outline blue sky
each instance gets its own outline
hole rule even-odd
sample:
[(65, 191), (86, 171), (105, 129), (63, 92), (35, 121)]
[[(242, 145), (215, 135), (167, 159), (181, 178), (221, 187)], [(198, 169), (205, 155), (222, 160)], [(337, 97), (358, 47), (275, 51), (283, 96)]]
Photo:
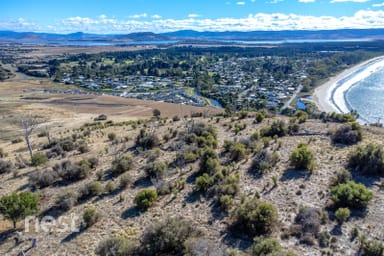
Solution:
[(0, 30), (70, 33), (79, 31), (93, 33), (126, 33), (147, 31), (156, 32), (165, 32), (183, 29), (192, 29), (200, 31), (219, 31), (236, 30), (240, 31), (263, 30), (321, 29), (356, 28), (384, 28), (384, 0), (235, 0), (96, 0), (0, 0)]

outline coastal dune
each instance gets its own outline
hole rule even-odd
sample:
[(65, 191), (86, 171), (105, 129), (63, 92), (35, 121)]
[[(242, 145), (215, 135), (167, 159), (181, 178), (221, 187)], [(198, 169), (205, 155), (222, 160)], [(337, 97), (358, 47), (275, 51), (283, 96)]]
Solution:
[(313, 95), (313, 99), (320, 111), (342, 113), (348, 113), (352, 110), (348, 106), (348, 105), (345, 99), (345, 94), (353, 85), (369, 76), (373, 72), (379, 68), (384, 66), (384, 56), (380, 56), (363, 62), (345, 70), (337, 75), (330, 78), (327, 82), (316, 88)]

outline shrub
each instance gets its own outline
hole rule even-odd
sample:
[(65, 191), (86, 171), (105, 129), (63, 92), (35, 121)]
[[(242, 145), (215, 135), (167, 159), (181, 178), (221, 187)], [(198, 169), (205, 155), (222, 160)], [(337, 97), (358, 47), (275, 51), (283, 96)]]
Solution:
[(159, 179), (163, 178), (167, 171), (167, 165), (161, 162), (154, 162), (149, 164), (145, 167), (145, 171), (148, 177), (153, 178)]
[(340, 127), (333, 133), (331, 138), (332, 138), (333, 143), (338, 143), (346, 145), (352, 145), (357, 143), (362, 140), (362, 132), (359, 124), (357, 123), (351, 123), (349, 124), (345, 124)]
[(117, 137), (115, 133), (109, 133), (108, 136), (109, 141), (114, 141), (116, 138)]
[(335, 216), (340, 223), (342, 223), (346, 221), (350, 216), (350, 210), (347, 208), (340, 208), (335, 212)]
[(82, 199), (86, 199), (90, 197), (99, 195), (103, 193), (104, 189), (101, 183), (97, 181), (94, 181), (84, 185), (80, 190), (79, 192), (81, 200)]
[(78, 151), (82, 154), (86, 153), (90, 151), (90, 149), (87, 143), (83, 142), (79, 144), (78, 147)]
[(301, 207), (298, 214), (296, 215), (295, 219), (295, 223), (296, 224), (291, 227), (291, 234), (297, 236), (297, 237), (305, 240), (305, 237), (309, 237), (313, 239), (314, 237), (318, 236), (318, 235), (320, 231), (322, 220), (322, 214), (320, 210), (315, 208), (307, 207)]
[(231, 161), (233, 161), (237, 162), (242, 160), (246, 158), (247, 156), (247, 152), (244, 144), (240, 143), (235, 143), (231, 146), (230, 151), (230, 157)]
[(0, 158), (3, 158), (7, 156), (8, 155), (4, 152), (3, 148), (0, 148)]
[(362, 240), (360, 244), (360, 254), (358, 255), (367, 256), (382, 256), (384, 253), (384, 245), (380, 242), (375, 240), (371, 240), (363, 239)]
[(103, 114), (99, 115), (99, 116), (94, 118), (94, 121), (102, 121), (107, 120), (107, 115)]
[(294, 116), (298, 123), (303, 123), (307, 120), (308, 116), (309, 115), (305, 112), (300, 110), (296, 112)]
[(13, 227), (15, 230), (17, 221), (22, 219), (26, 217), (38, 213), (38, 199), (35, 193), (27, 192), (23, 192), (17, 193), (15, 192), (9, 195), (5, 195), (0, 198), (0, 212), (6, 219), (10, 219), (13, 223)]
[(255, 115), (255, 119), (257, 123), (261, 123), (265, 118), (265, 116), (264, 112), (260, 111), (258, 111)]
[(84, 160), (83, 160), (78, 163), (74, 164), (71, 161), (67, 160), (53, 166), (53, 170), (58, 173), (58, 174), (63, 180), (70, 181), (74, 181), (86, 178), (88, 176), (90, 172), (90, 168), (89, 163)]
[(177, 217), (173, 218), (167, 218), (159, 222), (154, 223), (145, 229), (142, 237), (143, 251), (143, 255), (182, 255), (185, 250), (185, 242), (190, 238), (198, 236), (199, 234), (192, 222), (182, 218)]
[(13, 166), (12, 162), (10, 161), (0, 160), (0, 174), (7, 173), (8, 173), (12, 170)]
[(215, 241), (202, 237), (192, 237), (187, 239), (184, 244), (185, 249), (183, 255), (188, 256), (203, 256), (201, 255), (217, 256), (238, 255), (236, 254), (229, 254), (226, 252), (226, 248), (219, 243)]
[(172, 119), (175, 123), (176, 122), (180, 120), (180, 117), (176, 115), (175, 116), (174, 115)]
[(233, 226), (234, 230), (240, 230), (250, 236), (253, 237), (257, 235), (266, 235), (272, 233), (278, 223), (278, 216), (276, 208), (271, 204), (266, 202), (260, 201), (256, 198), (253, 198), (246, 201), (237, 208), (232, 214), (235, 221), (234, 220)]
[(365, 175), (377, 175), (384, 176), (384, 151), (383, 146), (379, 145), (369, 144), (368, 145), (359, 147), (350, 155), (349, 160), (349, 167), (360, 172)]
[(140, 147), (145, 150), (151, 149), (155, 147), (159, 146), (160, 142), (159, 138), (154, 134), (149, 134), (143, 129), (141, 129), (139, 134), (136, 138), (135, 143), (137, 147)]
[(30, 185), (40, 188), (48, 187), (49, 186), (56, 182), (59, 177), (58, 178), (57, 172), (56, 172), (52, 170), (43, 170), (41, 171), (36, 171), (30, 174), (29, 177), (29, 181)]
[(213, 174), (218, 170), (219, 170), (220, 166), (218, 159), (218, 155), (217, 154), (213, 149), (209, 148), (205, 148), (202, 153), (200, 160), (200, 172), (204, 173)]
[(16, 139), (12, 139), (11, 142), (13, 144), (15, 144), (23, 142), (23, 139), (21, 138), (14, 138)]
[(124, 174), (120, 176), (119, 185), (121, 189), (123, 189), (127, 187), (132, 181), (132, 177), (128, 173), (124, 173)]
[(44, 164), (47, 162), (48, 162), (48, 158), (42, 153), (40, 152), (33, 154), (31, 158), (31, 164), (32, 166), (36, 166)]
[(145, 210), (153, 206), (155, 202), (157, 199), (158, 195), (156, 191), (157, 190), (149, 189), (144, 189), (140, 191), (139, 191), (137, 195), (135, 196), (134, 201), (136, 205), (140, 208)]
[(70, 191), (69, 192), (65, 192), (59, 196), (59, 197), (56, 204), (57, 204), (58, 207), (64, 211), (68, 211), (69, 210), (76, 204), (77, 200), (77, 196), (74, 192)]
[(344, 183), (346, 183), (352, 179), (351, 173), (347, 170), (343, 169), (343, 170), (337, 172), (335, 177), (332, 177), (331, 180), (331, 184), (334, 186)]
[(133, 161), (131, 157), (129, 156), (123, 155), (125, 156), (121, 156), (113, 161), (112, 164), (111, 171), (113, 175), (117, 176), (131, 169)]
[(365, 208), (370, 200), (372, 199), (373, 193), (362, 184), (353, 182), (354, 181), (350, 181), (344, 184), (340, 184), (331, 189), (332, 197), (331, 197), (334, 202), (338, 207), (358, 208)]
[(255, 256), (266, 256), (271, 255), (269, 256), (276, 255), (281, 255), (279, 254), (282, 250), (282, 248), (280, 244), (276, 239), (272, 238), (256, 238), (254, 243), (252, 247), (252, 255)]
[(307, 169), (311, 171), (315, 168), (315, 163), (312, 151), (308, 148), (307, 144), (301, 143), (300, 143), (295, 150), (292, 151), (290, 155), (290, 162), (294, 167), (295, 168), (300, 170)]
[(287, 129), (286, 124), (284, 121), (280, 120), (275, 120), (269, 128), (262, 128), (260, 132), (261, 136), (266, 137), (274, 137), (275, 135), (279, 137), (283, 137), (283, 136), (287, 135)]
[(195, 184), (196, 188), (196, 190), (205, 192), (206, 191), (211, 187), (214, 181), (213, 180), (207, 173), (204, 173), (204, 174), (196, 178)]
[(272, 153), (270, 150), (266, 149), (261, 149), (256, 155), (252, 162), (251, 168), (249, 169), (253, 172), (256, 172), (260, 174), (266, 173), (265, 172), (265, 171), (270, 169), (275, 166), (278, 162), (280, 157), (279, 157), (278, 153), (274, 152)]
[(136, 255), (137, 253), (138, 247), (136, 243), (121, 235), (114, 235), (102, 241), (97, 245), (97, 246), (95, 250), (95, 254), (101, 256), (121, 256)]
[(153, 116), (156, 117), (160, 117), (161, 113), (159, 109), (154, 109), (153, 112)]
[(100, 216), (95, 207), (91, 205), (86, 208), (83, 214), (83, 220), (85, 224), (86, 229), (87, 228), (93, 225), (99, 220)]
[(227, 195), (222, 195), (219, 199), (219, 203), (221, 208), (226, 211), (229, 211), (233, 205), (233, 198), (231, 196)]

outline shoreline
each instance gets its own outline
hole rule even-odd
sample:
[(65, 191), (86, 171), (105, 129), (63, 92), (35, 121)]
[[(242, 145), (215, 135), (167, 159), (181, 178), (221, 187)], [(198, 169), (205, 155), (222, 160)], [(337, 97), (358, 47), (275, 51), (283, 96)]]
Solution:
[(313, 100), (316, 105), (320, 111), (328, 112), (345, 113), (349, 113), (351, 110), (348, 104), (345, 99), (345, 93), (354, 85), (358, 82), (369, 76), (376, 68), (384, 66), (384, 56), (380, 56), (365, 61), (355, 65), (349, 68), (334, 76), (330, 77), (328, 81), (317, 87), (312, 95)]

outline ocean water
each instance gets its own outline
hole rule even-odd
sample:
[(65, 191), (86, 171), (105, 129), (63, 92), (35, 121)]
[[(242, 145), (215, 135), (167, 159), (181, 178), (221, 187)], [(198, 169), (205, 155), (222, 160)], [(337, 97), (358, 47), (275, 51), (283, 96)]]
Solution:
[(383, 66), (371, 72), (368, 76), (361, 80), (355, 83), (346, 91), (344, 95), (347, 106), (350, 110), (356, 110), (359, 114), (361, 123), (373, 123), (377, 122), (384, 123), (384, 66)]

